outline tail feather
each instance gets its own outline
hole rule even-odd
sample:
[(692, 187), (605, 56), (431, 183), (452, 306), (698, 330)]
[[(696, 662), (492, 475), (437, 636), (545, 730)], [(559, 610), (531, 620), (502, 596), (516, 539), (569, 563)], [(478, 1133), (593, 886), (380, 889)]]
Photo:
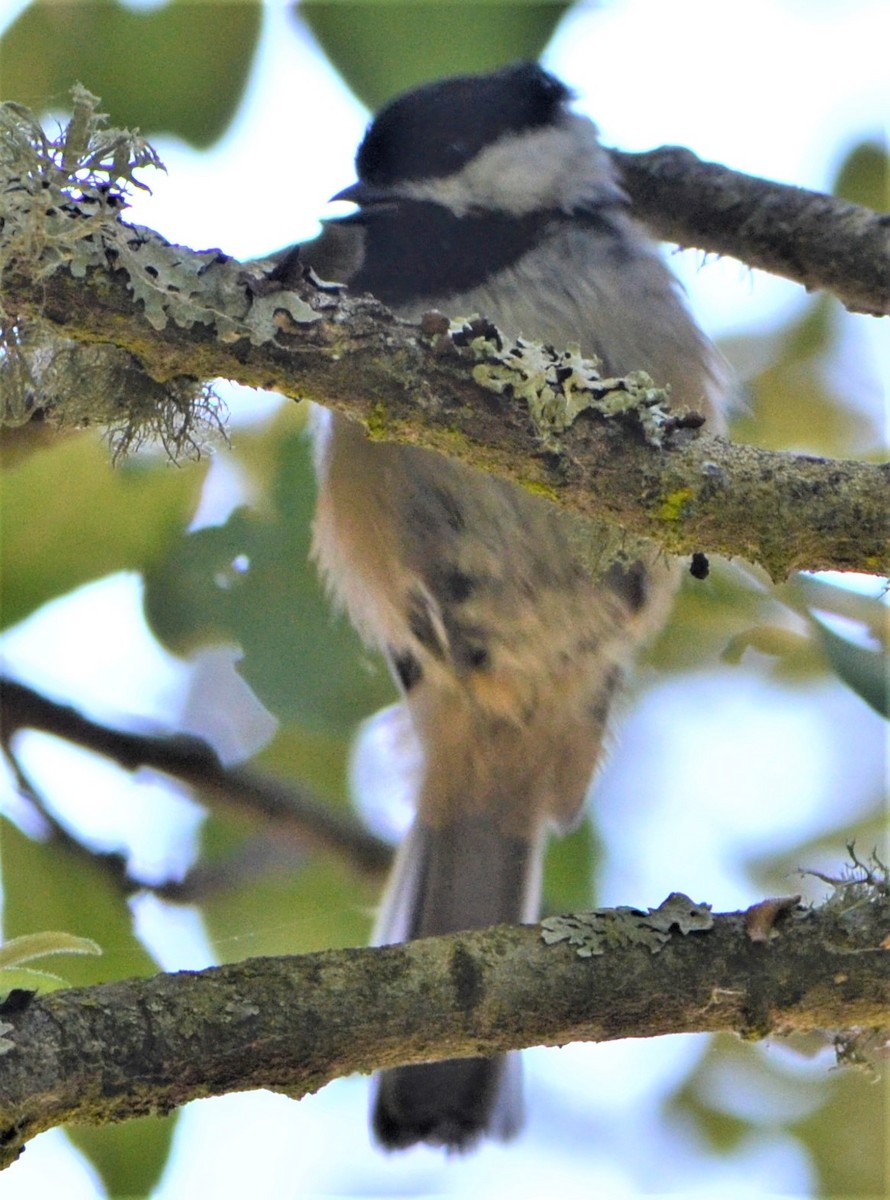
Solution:
[(440, 828), (432, 828), (418, 819), (403, 840), (375, 933), (374, 944), (385, 944), (505, 923), (537, 919), (540, 887), (540, 853), (538, 847), (525, 838), (505, 836), (490, 815), (463, 817)]
[[(539, 905), (540, 845), (522, 838), (505, 836), (491, 815), (464, 816), (438, 829), (417, 820), (402, 846), (390, 890), (384, 903), (376, 941), (386, 943), (535, 918)], [(401, 1149), (421, 1141), (458, 1150), (468, 1149), (484, 1134), (505, 1139), (516, 1133), (522, 1121), (522, 1092), (518, 1054), (491, 1058), (470, 1058), (401, 1067), (382, 1072), (378, 1078), (372, 1113), (372, 1127), (377, 1140), (387, 1149)]]
[(372, 1128), (379, 1143), (389, 1150), (404, 1149), (420, 1141), (461, 1151), (471, 1149), (484, 1134), (506, 1140), (517, 1132), (522, 1122), (522, 1094), (519, 1054), (490, 1058), (472, 1058), (396, 1068), (379, 1075), (372, 1114)]

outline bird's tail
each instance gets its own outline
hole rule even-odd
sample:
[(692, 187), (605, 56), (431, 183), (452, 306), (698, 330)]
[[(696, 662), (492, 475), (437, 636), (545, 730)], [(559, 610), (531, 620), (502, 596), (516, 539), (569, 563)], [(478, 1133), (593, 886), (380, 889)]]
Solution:
[[(506, 835), (490, 813), (463, 814), (437, 829), (418, 818), (402, 846), (378, 927), (377, 942), (388, 943), (538, 917), (542, 841)], [(508, 1139), (521, 1125), (522, 1097), (519, 1057), (514, 1054), (492, 1058), (472, 1058), (400, 1067), (382, 1072), (378, 1078), (371, 1122), (376, 1138), (387, 1149), (401, 1149), (422, 1141), (456, 1150), (468, 1149), (483, 1135)]]

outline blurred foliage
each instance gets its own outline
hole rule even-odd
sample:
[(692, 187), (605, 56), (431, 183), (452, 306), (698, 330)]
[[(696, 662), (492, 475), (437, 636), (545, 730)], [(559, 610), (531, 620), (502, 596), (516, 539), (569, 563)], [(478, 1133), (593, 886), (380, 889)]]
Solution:
[(833, 189), (836, 196), (883, 213), (888, 208), (888, 184), (890, 180), (890, 152), (886, 143), (866, 141), (855, 147), (847, 155), (840, 169)]
[(602, 847), (594, 822), (585, 818), (574, 831), (565, 836), (551, 839), (548, 845), (543, 885), (543, 911), (553, 913), (570, 912), (588, 909), (594, 904), (596, 896), (596, 878), (600, 863)]
[(310, 730), (346, 733), (361, 719), (392, 699), (393, 687), (381, 663), (360, 676), (355, 665), (363, 658), (359, 640), (344, 618), (335, 619), (316, 572), (307, 569), (315, 488), (308, 442), (299, 428), (283, 431), (294, 407), (289, 405), (276, 428), (272, 474), (261, 483), (262, 505), (258, 508), (238, 507), (222, 525), (181, 532), (146, 572), (145, 611), (154, 632), (170, 649), (180, 652), (206, 642), (232, 641), (244, 651), (238, 669), (263, 704), (280, 718), (296, 720)]
[(880, 649), (860, 646), (841, 636), (814, 615), (812, 621), (818, 632), (821, 645), (826, 658), (838, 677), (866, 701), (876, 712), (885, 717), (890, 717), (890, 705), (888, 701), (888, 690), (890, 683), (887, 673), (887, 654)]
[[(299, 780), (332, 806), (348, 809), (351, 805), (346, 778), (347, 759), (355, 730), (353, 725), (339, 733), (309, 729), (295, 720), (281, 720), (271, 741), (262, 748), (255, 758), (257, 766), (281, 778)], [(355, 662), (353, 680), (360, 688), (365, 678), (360, 662)]]
[(0, 627), (6, 628), (30, 615), (34, 610), (85, 583), (119, 570), (141, 569), (162, 552), (171, 536), (190, 520), (196, 506), (206, 470), (206, 462), (189, 464), (179, 470), (153, 455), (134, 458), (113, 469), (108, 446), (91, 431), (74, 436), (66, 436), (36, 452), (19, 456), (17, 461), (0, 469), (0, 508), (4, 517), (0, 546)]
[[(767, 449), (782, 449), (828, 456), (880, 459), (886, 453), (874, 396), (857, 396), (857, 389), (867, 385), (867, 375), (856, 361), (857, 353), (868, 353), (867, 346), (854, 344), (862, 337), (860, 325), (831, 298), (823, 296), (808, 302), (801, 315), (792, 318), (783, 329), (728, 339), (724, 349), (733, 362), (741, 364), (769, 362), (748, 376), (744, 384), (745, 409), (732, 424), (734, 438)], [(855, 340), (853, 347), (845, 344), (846, 335)]]
[[(182, 654), (223, 639), (241, 646), (240, 673), (280, 725), (256, 757), (259, 767), (305, 783), (336, 805), (345, 806), (348, 741), (357, 720), (392, 698), (392, 687), (380, 663), (370, 660), (345, 622), (332, 617), (307, 556), (314, 485), (296, 407), (287, 404), (266, 428), (238, 432), (228, 459), (241, 479), (241, 503), (217, 523), (191, 529), (205, 481), (207, 462), (174, 470), (159, 456), (143, 455), (112, 469), (107, 448), (92, 432), (55, 440), (35, 426), (7, 435), (0, 482), (4, 527), (0, 547), (3, 625), (8, 627), (84, 583), (124, 569), (140, 570), (146, 579), (146, 612), (159, 639)], [(220, 136), (241, 100), (259, 34), (258, 4), (193, 4), (185, 0), (138, 12), (108, 0), (60, 4), (41, 0), (30, 5), (0, 39), (3, 93), (40, 109), (64, 105), (74, 78), (99, 94), (114, 123), (173, 132), (201, 147)], [(824, 581), (803, 579), (774, 590), (756, 567), (713, 561), (707, 580), (685, 579), (672, 622), (649, 652), (649, 663), (662, 676), (725, 662), (806, 688), (835, 674), (872, 702), (879, 701), (875, 673), (887, 640), (885, 604)], [(783, 1130), (805, 1144), (825, 1195), (881, 1195), (882, 1096), (853, 1074), (803, 1073), (788, 1058), (720, 1037), (671, 1100), (671, 1112), (688, 1118), (715, 1153), (725, 1153), (754, 1136)], [(296, 9), (351, 87), (371, 107), (420, 80), (538, 56), (568, 5), (543, 3), (366, 3), (309, 1)], [(843, 456), (880, 454), (875, 405), (860, 404), (862, 324), (828, 298), (813, 298), (781, 327), (736, 338), (724, 348), (745, 379), (748, 410), (735, 424), (735, 436), (761, 445)], [(361, 943), (368, 935), (379, 890), (334, 860), (311, 857), (282, 837), (280, 853), (250, 877), (206, 894), (200, 907), (214, 950), (224, 960)], [(7, 937), (56, 927), (96, 939), (104, 957), (66, 960), (61, 970), (73, 984), (150, 973), (156, 966), (136, 936), (124, 896), (110, 874), (83, 852), (32, 837), (3, 821), (4, 931)], [(75, 1134), (112, 1195), (147, 1194), (163, 1165), (173, 1122), (149, 1121)], [(588, 822), (549, 851), (545, 886), (547, 908), (566, 911), (588, 905), (601, 853), (595, 828)], [(841, 797), (836, 827), (774, 858), (744, 864), (752, 880), (783, 880), (797, 866), (820, 865), (852, 833), (866, 850), (886, 833), (862, 799), (852, 830)], [(200, 830), (199, 864), (223, 865), (267, 829), (250, 814), (214, 808)], [(884, 204), (888, 155), (874, 144), (853, 149), (838, 172), (837, 193), (878, 208)], [(865, 638), (845, 638), (824, 615), (860, 625)]]
[(296, 870), (292, 862), (282, 861), (278, 867), (246, 880), (243, 886), (215, 891), (202, 902), (201, 909), (208, 933), (220, 961), (235, 961), (254, 956), (306, 953), (331, 948), (367, 944), (381, 888), (356, 878), (346, 865), (329, 859), (306, 859)]
[(80, 955), (67, 957), (59, 971), (71, 986), (82, 986), (155, 973), (157, 966), (133, 931), (131, 918), (120, 886), (98, 861), (48, 840), (27, 836), (10, 822), (4, 822), (2, 862), (4, 899), (4, 937), (15, 937), (39, 930), (64, 928), (82, 937), (90, 938), (102, 948), (102, 956)]
[(886, 1085), (870, 1079), (862, 1070), (845, 1069), (833, 1076), (825, 1089), (826, 1099), (799, 1120), (790, 1122), (789, 1128), (806, 1146), (817, 1175), (821, 1195), (832, 1199), (856, 1197), (871, 1200), (887, 1196), (890, 1183), (890, 1166), (887, 1159), (887, 1132), (890, 1127), (890, 1109)]
[(879, 1132), (887, 1129), (886, 1095), (880, 1085), (870, 1084), (862, 1071), (845, 1070), (826, 1075), (828, 1055), (823, 1053), (819, 1061), (811, 1065), (805, 1058), (808, 1042), (802, 1038), (765, 1046), (746, 1044), (725, 1034), (715, 1038), (693, 1072), (665, 1104), (671, 1115), (689, 1115), (716, 1153), (727, 1153), (758, 1130), (773, 1138), (781, 1132), (800, 1139), (806, 1147), (817, 1174), (819, 1195), (833, 1199), (859, 1197), (870, 1200), (886, 1195), (887, 1175), (884, 1140)]
[(384, 3), (371, 3), (361, 0), (303, 0), (294, 10), (308, 25), (329, 59), (358, 98), (373, 112), (397, 93), (426, 81), (448, 75), (482, 73), (520, 59), (538, 59), (570, 4), (551, 0), (499, 0), (484, 4), (473, 0), (388, 0)]
[[(786, 328), (770, 335), (771, 354), (769, 364), (748, 381), (746, 392), (748, 411), (734, 421), (733, 433), (739, 440), (768, 449), (785, 449), (827, 455), (833, 452), (845, 457), (872, 448), (878, 430), (864, 430), (861, 415), (853, 408), (846, 408), (840, 403), (841, 397), (825, 370), (825, 354), (830, 353), (844, 318), (834, 302), (823, 296), (808, 303), (802, 315), (791, 320)], [(741, 347), (737, 338), (728, 348), (735, 358), (751, 354), (751, 347)]]
[(4, 97), (24, 104), (39, 113), (67, 108), (71, 86), (78, 81), (99, 97), (116, 126), (139, 127), (144, 134), (171, 133), (202, 149), (223, 135), (241, 102), (260, 34), (261, 0), (228, 0), (224, 5), (173, 0), (142, 12), (113, 0), (79, 0), (75, 3), (34, 0), (0, 38), (0, 75)]
[[(205, 927), (219, 961), (237, 961), (248, 956), (300, 953), (333, 947), (365, 944), (369, 937), (382, 884), (357, 876), (350, 866), (328, 856), (314, 857), (287, 828), (267, 827), (254, 813), (216, 806), (201, 828), (197, 859), (201, 867), (222, 868), (223, 886), (209, 889), (199, 900)], [(280, 727), (273, 741), (258, 755), (257, 765), (283, 779), (294, 779), (318, 792), (332, 807), (345, 808), (349, 803), (343, 768), (351, 739), (311, 734), (294, 721)], [(245, 862), (247, 870), (237, 870)]]
[[(885, 603), (883, 581), (876, 579), (869, 595), (802, 573), (776, 589), (760, 569), (716, 559), (704, 581), (685, 573), (671, 621), (647, 652), (647, 659), (662, 670), (679, 671), (698, 660), (740, 664), (749, 650), (772, 659), (771, 675), (803, 684), (824, 678), (827, 667), (882, 716), (888, 715), (887, 655), (890, 650), (890, 607)], [(839, 634), (826, 617), (850, 628), (850, 637)], [(852, 640), (857, 631), (868, 644)]]
[(98, 1127), (72, 1126), (66, 1130), (69, 1138), (97, 1170), (108, 1197), (118, 1200), (148, 1197), (164, 1172), (173, 1141), (179, 1114), (175, 1112), (167, 1116), (145, 1116), (121, 1124)]

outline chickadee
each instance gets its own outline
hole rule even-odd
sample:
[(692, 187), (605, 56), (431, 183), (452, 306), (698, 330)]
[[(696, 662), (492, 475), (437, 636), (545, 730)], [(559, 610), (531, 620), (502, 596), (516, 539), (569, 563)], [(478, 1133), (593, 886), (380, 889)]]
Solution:
[[(556, 510), (522, 489), (417, 447), (370, 442), (358, 424), (319, 408), (312, 417), (320, 489), (314, 528), (314, 554), (332, 591), (369, 644), (385, 654), (404, 697), (399, 710), (419, 748), (416, 817), (398, 856), (377, 941), (396, 941), (537, 918), (545, 834), (575, 823), (601, 754), (608, 715), (633, 650), (665, 617), (676, 574), (664, 560), (616, 564), (597, 582), (577, 563)], [(334, 197), (358, 205), (355, 214), (328, 223), (318, 239), (285, 256), (274, 273), (281, 280), (310, 264), (319, 275), (376, 297), (411, 321), (434, 307), (456, 317), (481, 313), (511, 338), (519, 335), (600, 358), (609, 376), (645, 368), (659, 385), (671, 384), (673, 402), (718, 418), (722, 389), (718, 358), (688, 315), (673, 278), (628, 212), (626, 198), (590, 120), (570, 111), (568, 88), (534, 63), (522, 63), (487, 75), (453, 78), (423, 86), (391, 101), (372, 122), (356, 155), (358, 181)], [(514, 1057), (459, 1059), (387, 1070), (378, 1077), (372, 1121), (377, 1140), (391, 1150), (422, 1141), (464, 1150), (484, 1134), (508, 1138), (520, 1125), (522, 1096)]]

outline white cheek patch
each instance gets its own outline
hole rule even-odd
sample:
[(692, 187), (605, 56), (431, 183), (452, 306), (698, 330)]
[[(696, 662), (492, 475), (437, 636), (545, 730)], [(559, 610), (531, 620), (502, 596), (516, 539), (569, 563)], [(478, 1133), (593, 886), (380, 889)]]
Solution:
[(446, 206), (458, 217), (479, 210), (493, 210), (519, 217), (536, 211), (559, 210), (570, 212), (582, 202), (620, 200), (624, 195), (615, 180), (606, 155), (597, 140), (595, 126), (587, 119), (570, 113), (559, 125), (506, 135), (474, 157), (460, 172), (444, 178), (407, 182), (397, 190), (412, 199), (432, 201)]

